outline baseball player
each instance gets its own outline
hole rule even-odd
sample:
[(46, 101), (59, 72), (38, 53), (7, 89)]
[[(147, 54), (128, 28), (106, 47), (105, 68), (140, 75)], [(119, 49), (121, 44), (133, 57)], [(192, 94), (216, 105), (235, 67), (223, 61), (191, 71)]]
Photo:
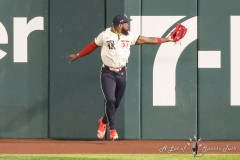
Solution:
[(94, 41), (88, 44), (83, 50), (76, 54), (69, 54), (68, 57), (71, 63), (80, 58), (89, 54), (95, 50), (96, 48), (101, 47), (101, 58), (103, 63), (101, 69), (101, 86), (104, 98), (105, 104), (105, 115), (99, 119), (99, 127), (97, 133), (98, 138), (102, 139), (105, 135), (107, 124), (109, 124), (110, 130), (110, 140), (118, 139), (118, 134), (115, 127), (115, 115), (125, 91), (127, 75), (126, 73), (128, 60), (130, 53), (130, 46), (132, 45), (153, 44), (158, 45), (165, 42), (173, 42), (173, 40), (170, 36), (166, 38), (150, 37), (146, 37), (139, 35), (133, 33), (129, 31), (129, 20), (126, 15), (118, 15), (113, 18), (112, 27), (108, 28), (97, 36)]

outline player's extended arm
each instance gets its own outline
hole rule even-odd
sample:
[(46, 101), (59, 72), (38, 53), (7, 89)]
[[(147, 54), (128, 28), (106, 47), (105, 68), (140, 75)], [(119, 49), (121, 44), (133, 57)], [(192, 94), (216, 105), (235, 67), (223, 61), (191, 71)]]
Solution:
[(172, 36), (170, 36), (166, 38), (149, 37), (139, 36), (138, 41), (137, 39), (136, 45), (149, 44), (159, 44), (167, 42), (173, 42), (173, 39), (170, 37)]
[(89, 54), (92, 53), (95, 49), (99, 47), (100, 46), (96, 45), (97, 44), (93, 41), (94, 42), (89, 43), (85, 48), (78, 53), (76, 54), (69, 54), (67, 57), (71, 59), (70, 63), (71, 63), (78, 59), (79, 58), (80, 58)]

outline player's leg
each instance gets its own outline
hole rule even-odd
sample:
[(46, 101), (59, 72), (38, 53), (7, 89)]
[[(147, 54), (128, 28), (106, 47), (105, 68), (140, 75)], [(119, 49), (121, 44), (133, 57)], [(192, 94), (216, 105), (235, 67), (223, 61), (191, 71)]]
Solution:
[(111, 128), (114, 124), (114, 120), (113, 119), (115, 115), (115, 96), (116, 80), (115, 76), (112, 72), (103, 67), (101, 71), (100, 78), (101, 86), (104, 98), (105, 104), (105, 115), (99, 119), (99, 126), (97, 135), (100, 139), (104, 138), (106, 131), (107, 124), (109, 121), (109, 125)]
[[(116, 101), (115, 106), (116, 112), (118, 107), (119, 107), (120, 103), (125, 91), (126, 85), (126, 72), (124, 69), (124, 71), (117, 73), (116, 74), (117, 81), (116, 86), (115, 95)], [(110, 138), (112, 140), (118, 139), (118, 134), (115, 128), (111, 128), (113, 129), (110, 128)]]
[(117, 76), (117, 81), (116, 90), (115, 92), (116, 102), (115, 104), (116, 110), (119, 106), (125, 91), (126, 85), (127, 81), (126, 83), (127, 77), (127, 71), (125, 70), (123, 71), (118, 73)]
[(103, 123), (105, 123), (109, 122), (109, 125), (110, 129), (114, 129), (115, 127), (115, 117), (116, 109), (115, 105), (116, 101), (115, 95), (116, 85), (116, 76), (114, 72), (110, 71), (107, 69), (103, 68), (102, 70), (101, 77), (101, 85), (104, 97), (105, 102), (105, 106), (106, 112), (104, 117), (103, 118)]

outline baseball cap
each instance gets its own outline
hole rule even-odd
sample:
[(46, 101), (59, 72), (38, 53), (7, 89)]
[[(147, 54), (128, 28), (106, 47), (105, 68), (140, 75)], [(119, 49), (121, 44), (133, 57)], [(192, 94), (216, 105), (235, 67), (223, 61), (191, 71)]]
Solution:
[(131, 21), (131, 19), (127, 19), (129, 18), (124, 14), (125, 15), (117, 15), (113, 18), (113, 22), (111, 22), (115, 25), (117, 25), (121, 23), (129, 23), (127, 22)]

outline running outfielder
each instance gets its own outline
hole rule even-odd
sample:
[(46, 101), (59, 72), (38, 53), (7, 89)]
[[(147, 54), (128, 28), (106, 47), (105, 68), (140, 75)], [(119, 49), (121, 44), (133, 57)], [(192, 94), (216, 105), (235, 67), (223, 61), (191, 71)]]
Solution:
[(119, 106), (125, 90), (127, 77), (126, 70), (126, 66), (130, 53), (130, 45), (154, 44), (158, 45), (165, 42), (173, 42), (175, 37), (170, 36), (166, 38), (145, 37), (140, 35), (137, 35), (129, 31), (129, 20), (126, 15), (118, 15), (113, 18), (113, 23), (112, 27), (108, 28), (97, 36), (94, 41), (88, 44), (83, 50), (76, 54), (69, 54), (67, 57), (71, 59), (71, 63), (80, 58), (93, 52), (96, 48), (101, 47), (101, 57), (103, 64), (101, 70), (101, 86), (105, 102), (105, 115), (99, 119), (99, 127), (97, 133), (98, 138), (102, 139), (105, 135), (107, 123), (109, 124), (110, 130), (110, 140), (118, 139), (118, 134), (115, 127), (115, 114)]

